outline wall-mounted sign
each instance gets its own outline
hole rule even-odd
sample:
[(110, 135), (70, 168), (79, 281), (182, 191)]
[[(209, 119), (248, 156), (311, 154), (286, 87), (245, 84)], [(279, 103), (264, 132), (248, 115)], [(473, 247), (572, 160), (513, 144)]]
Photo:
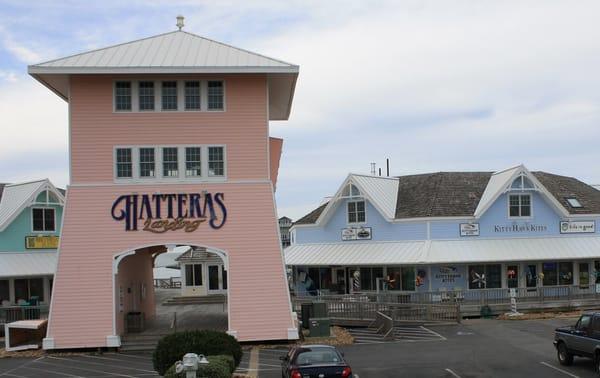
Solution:
[(463, 279), (462, 272), (455, 266), (441, 266), (437, 267), (437, 271), (434, 271), (433, 275), (434, 279), (442, 283), (454, 283)]
[(47, 235), (45, 236), (27, 236), (25, 239), (25, 243), (26, 249), (57, 249), (59, 244), (59, 236)]
[(560, 221), (560, 233), (566, 234), (575, 233), (595, 233), (595, 221)]
[(117, 198), (113, 204), (111, 214), (115, 221), (124, 221), (126, 231), (138, 231), (138, 222), (143, 226), (142, 230), (154, 233), (163, 233), (169, 231), (183, 230), (187, 232), (193, 232), (203, 223), (207, 221), (212, 229), (219, 229), (226, 223), (227, 213), (224, 203), (224, 193), (204, 193), (174, 194), (146, 194), (140, 195), (136, 194), (124, 195)]
[(461, 223), (460, 226), (460, 236), (479, 236), (480, 232), (479, 223)]
[(509, 225), (494, 225), (493, 228), (494, 232), (499, 233), (531, 233), (544, 232), (548, 229), (546, 225), (524, 224), (513, 224)]
[(341, 237), (342, 241), (363, 240), (372, 240), (372, 231), (371, 227), (349, 227), (341, 230)]

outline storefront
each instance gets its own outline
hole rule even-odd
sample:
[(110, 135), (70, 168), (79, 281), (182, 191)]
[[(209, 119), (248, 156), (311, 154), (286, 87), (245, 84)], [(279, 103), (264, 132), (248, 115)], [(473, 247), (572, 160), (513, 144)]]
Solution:
[(577, 286), (578, 290), (596, 290), (596, 282), (600, 283), (600, 233), (596, 226), (600, 215), (600, 192), (576, 179), (540, 172), (530, 172), (523, 165), (494, 173), (466, 172), (426, 174), (393, 178), (350, 174), (332, 199), (295, 223), (291, 231), (292, 246), (284, 250), (287, 266), (292, 269), (294, 278), (292, 288), (296, 295), (312, 295), (384, 292), (421, 293), (469, 292), (473, 296), (478, 290), (520, 288), (532, 290), (538, 288)]
[(295, 316), (292, 312), (282, 256), (274, 198), (282, 140), (269, 137), (269, 120), (288, 120), (298, 71), (297, 66), (222, 44), (180, 30), (31, 66), (28, 73), (69, 103), (70, 177), (47, 335), (44, 341), (44, 349), (119, 347), (129, 314), (141, 314), (152, 321), (156, 306), (153, 285), (153, 264), (158, 255), (182, 246), (210, 254), (210, 261), (194, 255), (182, 257), (182, 285), (187, 292), (227, 294), (228, 332), (241, 341), (298, 339)]

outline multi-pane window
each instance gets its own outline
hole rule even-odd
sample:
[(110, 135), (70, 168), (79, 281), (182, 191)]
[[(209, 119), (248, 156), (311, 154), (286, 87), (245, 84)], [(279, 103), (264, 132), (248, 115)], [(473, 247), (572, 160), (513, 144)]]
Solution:
[(132, 178), (132, 150), (129, 148), (117, 148), (116, 151), (116, 172), (117, 178)]
[(360, 267), (360, 288), (362, 291), (369, 290), (373, 290), (373, 291), (377, 290), (377, 284), (378, 278), (383, 281), (384, 276), (382, 267)]
[(363, 201), (352, 201), (347, 203), (348, 223), (363, 223), (366, 221), (365, 202)]
[(387, 275), (384, 281), (385, 286), (388, 290), (415, 291), (415, 271), (414, 267), (387, 267)]
[(154, 110), (154, 82), (150, 81), (140, 81), (138, 90), (139, 94), (139, 110)]
[(177, 81), (162, 81), (162, 110), (177, 110)]
[(222, 81), (208, 81), (208, 110), (223, 110), (224, 106), (224, 89)]
[(209, 176), (224, 176), (224, 147), (208, 147), (208, 170)]
[(185, 81), (185, 110), (200, 110), (201, 107), (200, 102), (200, 81)]
[(44, 232), (51, 232), (55, 231), (55, 213), (53, 208), (32, 208), (32, 227), (33, 231)]
[(139, 148), (140, 170), (140, 177), (155, 177), (155, 152), (154, 148)]
[(178, 166), (178, 151), (177, 147), (166, 147), (162, 149), (163, 153), (163, 177), (178, 177), (179, 173)]
[(131, 96), (131, 82), (125, 81), (120, 81), (115, 83), (115, 110), (120, 111), (130, 111), (132, 108), (131, 103), (132, 105)]
[(201, 170), (201, 147), (186, 147), (185, 152), (186, 150), (186, 177), (197, 177), (201, 176), (202, 171)]
[(20, 300), (29, 302), (33, 299), (37, 299), (37, 301), (44, 301), (43, 278), (33, 278), (31, 279), (14, 279), (14, 285), (15, 299), (18, 303)]
[(579, 263), (579, 283), (580, 287), (588, 287), (590, 282), (589, 268), (589, 264), (587, 263)]
[(8, 278), (4, 280), (0, 280), (0, 305), (1, 305), (6, 301), (10, 301), (9, 282)]
[(531, 216), (531, 196), (528, 194), (523, 194), (519, 195), (509, 195), (509, 217), (527, 217)]
[(203, 286), (202, 273), (202, 264), (185, 264), (186, 282), (186, 286)]
[(501, 288), (501, 264), (493, 264), (489, 265), (468, 265), (469, 275), (469, 289)]

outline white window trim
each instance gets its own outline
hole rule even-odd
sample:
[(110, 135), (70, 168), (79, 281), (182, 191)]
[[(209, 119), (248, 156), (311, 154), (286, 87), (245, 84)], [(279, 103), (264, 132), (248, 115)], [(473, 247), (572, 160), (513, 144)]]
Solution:
[[(54, 207), (48, 206), (32, 206), (30, 211), (31, 219), (31, 231), (32, 233), (43, 234), (52, 234), (56, 233), (57, 229), (56, 218), (56, 210)], [(33, 210), (35, 209), (41, 209), (45, 210), (50, 209), (53, 211), (54, 225), (54, 230), (34, 230), (34, 223)], [(45, 216), (44, 218), (44, 229), (45, 227)]]
[[(512, 219), (517, 220), (519, 219), (524, 220), (533, 219), (534, 217), (533, 206), (533, 197), (531, 193), (523, 192), (519, 192), (508, 192), (507, 195), (507, 213), (508, 219)], [(529, 196), (530, 200), (530, 215), (528, 216), (511, 216), (510, 213), (510, 196), (514, 196), (512, 195), (523, 196)], [(521, 200), (519, 196), (519, 209), (521, 206)]]
[[(138, 78), (134, 79), (128, 78), (114, 79), (112, 86), (112, 108), (114, 114), (149, 113), (163, 114), (182, 113), (192, 113), (196, 112), (203, 113), (218, 113), (227, 111), (227, 82), (224, 78), (198, 79), (192, 78), (173, 80), (163, 79), (156, 79), (156, 76), (151, 78)], [(177, 110), (162, 110), (162, 81), (177, 81)], [(150, 81), (154, 82), (154, 97), (155, 105), (153, 110), (139, 110), (139, 82)], [(195, 109), (185, 110), (185, 81), (200, 81), (200, 109)], [(116, 94), (116, 82), (131, 82), (131, 110), (117, 110), (115, 98)], [(223, 109), (208, 109), (208, 81), (221, 81), (223, 84)]]
[[(118, 183), (134, 184), (137, 183), (179, 183), (202, 182), (222, 182), (227, 181), (228, 173), (228, 163), (227, 146), (223, 144), (166, 144), (164, 145), (117, 145), (113, 147), (113, 182)], [(201, 176), (187, 177), (185, 170), (185, 147), (201, 147)], [(224, 176), (208, 176), (208, 147), (222, 147), (224, 156)], [(116, 151), (122, 148), (128, 148), (132, 150), (132, 178), (121, 178), (117, 176)], [(162, 148), (178, 148), (178, 171), (179, 175), (176, 177), (163, 176), (163, 169)], [(155, 152), (155, 177), (140, 177), (140, 167), (139, 150), (142, 148), (153, 148)]]
[[(357, 225), (366, 224), (367, 222), (367, 204), (365, 199), (356, 199), (352, 200), (346, 201), (346, 210), (345, 208), (346, 216), (346, 221), (348, 225)], [(362, 202), (364, 203), (364, 207), (365, 219), (363, 222), (350, 222), (349, 217), (349, 212), (348, 205), (351, 203), (359, 203), (357, 202)]]

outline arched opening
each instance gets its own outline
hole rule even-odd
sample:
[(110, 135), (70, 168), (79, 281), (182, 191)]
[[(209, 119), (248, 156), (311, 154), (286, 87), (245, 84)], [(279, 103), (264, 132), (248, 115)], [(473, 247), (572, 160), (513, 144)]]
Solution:
[(227, 253), (216, 248), (185, 243), (143, 246), (114, 255), (113, 268), (114, 299), (113, 324), (114, 335), (121, 337), (125, 335), (142, 333), (152, 335), (160, 335), (181, 330), (208, 329), (228, 331), (229, 317), (227, 290), (229, 286)]

